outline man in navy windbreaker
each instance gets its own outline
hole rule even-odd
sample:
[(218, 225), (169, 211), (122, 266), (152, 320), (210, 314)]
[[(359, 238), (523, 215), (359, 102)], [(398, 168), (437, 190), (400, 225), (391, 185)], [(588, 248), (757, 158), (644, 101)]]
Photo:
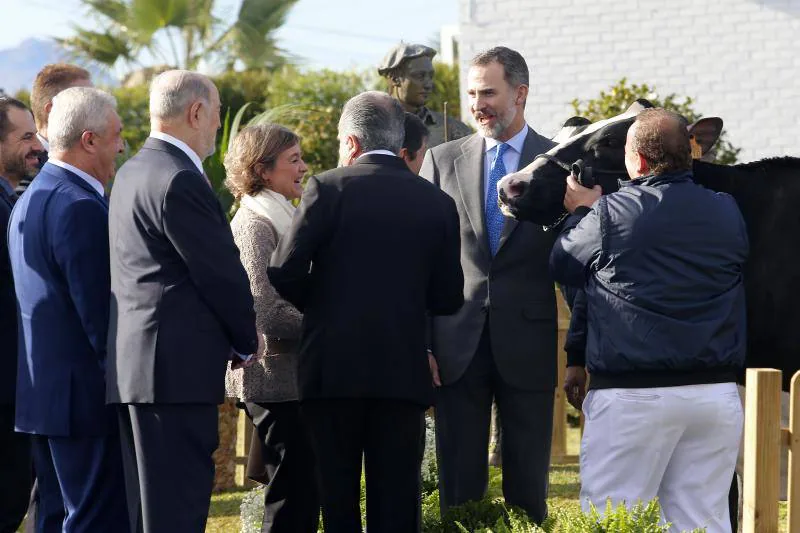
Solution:
[(607, 497), (615, 504), (659, 499), (665, 519), (678, 531), (704, 527), (710, 532), (730, 532), (727, 497), (734, 468), (744, 419), (734, 377), (744, 362), (746, 326), (742, 273), (748, 250), (746, 227), (735, 201), (728, 195), (707, 190), (692, 181), (689, 138), (682, 117), (662, 109), (643, 110), (629, 130), (625, 150), (626, 167), (631, 178), (618, 192), (601, 197), (599, 187), (588, 190), (569, 177), (565, 205), (572, 213), (553, 249), (550, 262), (553, 278), (567, 286), (586, 289), (588, 321), (586, 367), (591, 376), (590, 390), (582, 406), (587, 421), (581, 449), (582, 505), (604, 509)]

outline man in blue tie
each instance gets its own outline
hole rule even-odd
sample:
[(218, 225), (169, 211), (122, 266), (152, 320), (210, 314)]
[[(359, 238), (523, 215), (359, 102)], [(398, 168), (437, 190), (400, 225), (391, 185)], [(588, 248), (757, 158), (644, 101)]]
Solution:
[(420, 173), (455, 199), (461, 218), (461, 261), (465, 276), (465, 304), (456, 315), (433, 318), (431, 353), (438, 363), (442, 385), (437, 395), (436, 418), (440, 475), (440, 499), (443, 509), (485, 496), (488, 477), (487, 458), (491, 404), (497, 402), (502, 433), (503, 491), (507, 504), (523, 508), (533, 520), (540, 521), (546, 516), (546, 500), (556, 368), (557, 316), (553, 281), (548, 271), (548, 258), (555, 236), (532, 224), (520, 224), (503, 216), (497, 204), (497, 183), (505, 174), (519, 170), (554, 145), (525, 124), (524, 112), (530, 76), (524, 58), (517, 52), (501, 46), (480, 53), (472, 60), (468, 76), (468, 101), (479, 130), (476, 134), (434, 147), (427, 154)]
[(26, 192), (16, 204), (9, 223), (8, 244), (19, 309), (20, 330), (16, 400), (16, 431), (32, 434), (32, 449), (39, 490), (37, 533), (69, 532), (128, 531), (121, 452), (115, 412), (105, 405), (105, 366), (110, 296), (108, 207), (103, 188), (115, 175), (115, 157), (122, 151), (121, 124), (113, 97), (97, 89), (78, 87), (65, 90), (55, 97), (49, 120), (50, 158)]

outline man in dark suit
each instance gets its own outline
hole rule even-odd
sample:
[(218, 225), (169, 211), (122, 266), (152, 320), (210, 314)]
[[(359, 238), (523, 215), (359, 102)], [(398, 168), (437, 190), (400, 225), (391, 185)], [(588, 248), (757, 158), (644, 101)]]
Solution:
[(507, 503), (524, 509), (537, 523), (545, 518), (556, 368), (557, 316), (553, 281), (548, 271), (548, 258), (555, 236), (531, 224), (520, 224), (503, 216), (498, 207), (496, 184), (501, 177), (529, 164), (535, 156), (554, 146), (525, 123), (524, 112), (530, 75), (522, 55), (502, 46), (478, 54), (472, 61), (468, 76), (468, 99), (479, 133), (432, 148), (427, 154), (420, 173), (455, 199), (461, 215), (461, 261), (465, 274), (465, 304), (457, 315), (433, 319), (431, 350), (439, 364), (443, 385), (438, 392), (436, 407), (436, 428), (442, 509), (484, 497), (487, 489), (487, 453), (492, 399), (497, 403), (502, 433), (503, 492)]
[(347, 101), (339, 123), (340, 167), (309, 179), (292, 226), (275, 251), (267, 274), (278, 292), (304, 313), (298, 377), (302, 413), (308, 422), (318, 460), (325, 532), (350, 533), (361, 530), (359, 503), (362, 454), (365, 468), (367, 529), (372, 533), (412, 533), (420, 529), (420, 476), (424, 409), (432, 403), (437, 375), (426, 354), (426, 313), (449, 314), (458, 310), (463, 301), (463, 276), (459, 263), (458, 217), (453, 200), (408, 170), (405, 162), (396, 155), (402, 148), (404, 115), (399, 103), (384, 93), (366, 92)]
[[(36, 135), (43, 148), (39, 155), (40, 169), (47, 161), (50, 148), (47, 133), (48, 119), (53, 103), (53, 99), (59, 92), (72, 87), (92, 87), (90, 72), (78, 66), (64, 63), (46, 65), (36, 76), (31, 92), (31, 109), (33, 113), (37, 129)], [(14, 189), (18, 196), (25, 192), (35, 175), (22, 178)]]
[(32, 482), (32, 468), (29, 435), (14, 431), (15, 398), (17, 367), (17, 306), (13, 280), (6, 239), (8, 224), (13, 206), (17, 199), (14, 188), (22, 179), (34, 176), (38, 173), (37, 156), (43, 149), (36, 136), (36, 131), (32, 115), (22, 102), (2, 95), (0, 99), (0, 233), (0, 326), (0, 533), (14, 533), (25, 516)]
[(140, 151), (123, 165), (117, 175), (111, 200), (110, 223), (112, 308), (109, 334), (108, 403), (117, 404), (120, 417), (132, 530), (148, 533), (165, 532), (202, 533), (205, 528), (214, 476), (212, 454), (218, 443), (217, 405), (224, 400), (224, 377), (230, 356), (241, 365), (259, 346), (249, 281), (240, 259), (225, 215), (203, 171), (202, 160), (214, 152), (216, 132), (220, 125), (219, 92), (209, 79), (197, 73), (173, 70), (161, 74), (153, 80), (150, 93), (151, 134)]
[(16, 401), (16, 430), (34, 435), (31, 442), (39, 489), (38, 532), (61, 532), (125, 531), (127, 522), (120, 446), (115, 413), (105, 405), (105, 367), (109, 303), (107, 202), (104, 197), (104, 187), (114, 176), (116, 155), (122, 151), (121, 122), (115, 110), (116, 102), (110, 95), (92, 88), (73, 88), (59, 94), (54, 101), (49, 128), (52, 156), (26, 194), (16, 204), (9, 224), (8, 243), (19, 308), (20, 332)]

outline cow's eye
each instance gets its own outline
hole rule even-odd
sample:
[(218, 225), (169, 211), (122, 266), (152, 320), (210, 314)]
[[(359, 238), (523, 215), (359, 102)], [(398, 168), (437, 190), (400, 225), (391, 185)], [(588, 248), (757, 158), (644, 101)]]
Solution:
[(620, 142), (617, 138), (613, 137), (611, 137), (607, 139), (606, 145), (610, 148), (618, 148), (621, 146)]

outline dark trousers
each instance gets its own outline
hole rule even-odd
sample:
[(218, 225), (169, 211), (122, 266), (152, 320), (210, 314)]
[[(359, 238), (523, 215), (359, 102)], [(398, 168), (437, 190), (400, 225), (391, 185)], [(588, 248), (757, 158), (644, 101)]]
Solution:
[(538, 524), (547, 516), (546, 502), (552, 433), (554, 390), (524, 390), (508, 385), (499, 373), (493, 359), (487, 322), (474, 357), (463, 376), (457, 382), (438, 388), (435, 412), (437, 451), (440, 480), (440, 502), (443, 513), (449, 507), (485, 497), (488, 486), (487, 451), (488, 447), (492, 400), (497, 402), (502, 435), (503, 492), (507, 505), (521, 508)]
[(132, 533), (204, 533), (209, 509), (215, 469), (212, 455), (218, 444), (218, 408), (212, 404), (133, 404), (118, 406), (129, 511)]
[(36, 529), (38, 533), (92, 533), (102, 531), (127, 532), (129, 523), (125, 501), (125, 491), (119, 438), (115, 416), (107, 435), (96, 437), (52, 437), (37, 435), (32, 436), (32, 447), (39, 494), (39, 500)]
[(30, 435), (14, 432), (14, 405), (0, 405), (0, 533), (14, 533), (22, 522), (27, 511), (33, 476), (31, 453)]
[(365, 470), (366, 490), (366, 519), (368, 533), (412, 533), (420, 531), (421, 523), (420, 491), (422, 451), (420, 445), (424, 429), (424, 407), (407, 401), (372, 399), (325, 399), (302, 402), (302, 413), (308, 424), (318, 463), (324, 528), (326, 533), (358, 533), (362, 532), (359, 506), (362, 457)]
[(729, 509), (732, 533), (737, 533), (738, 529), (739, 497), (739, 490), (738, 477), (736, 473), (734, 473), (733, 479), (729, 495)]
[(274, 403), (245, 403), (245, 410), (255, 427), (247, 469), (248, 477), (265, 485), (265, 510), (262, 525), (262, 533), (316, 533), (318, 528), (320, 503), (317, 485), (316, 463), (309, 433), (301, 417), (298, 401)]

